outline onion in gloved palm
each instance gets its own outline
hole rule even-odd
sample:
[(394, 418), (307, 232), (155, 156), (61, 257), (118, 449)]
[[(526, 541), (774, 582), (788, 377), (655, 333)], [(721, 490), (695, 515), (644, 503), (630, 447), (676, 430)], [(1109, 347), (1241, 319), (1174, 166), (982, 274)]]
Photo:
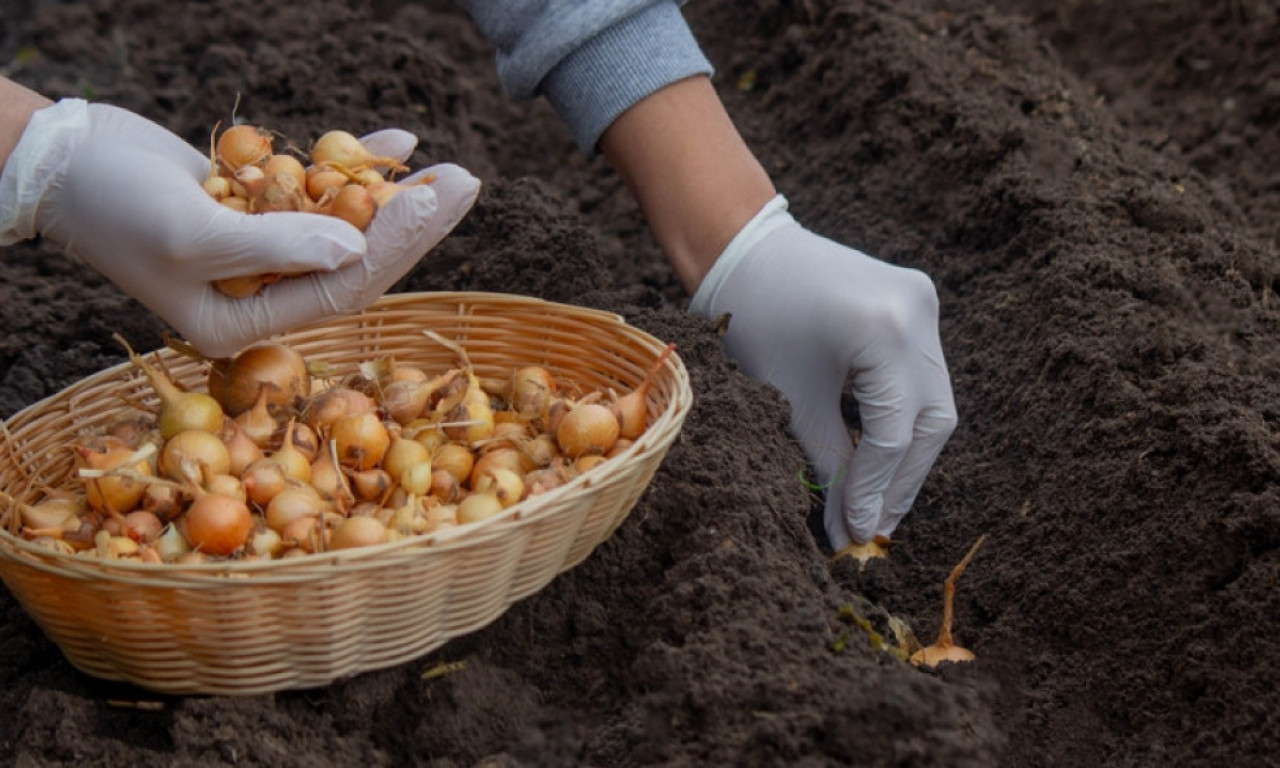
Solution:
[[(888, 264), (806, 230), (786, 212), (786, 200), (779, 196), (767, 205), (729, 244), (697, 291), (690, 309), (706, 318), (730, 314), (724, 345), (748, 375), (776, 386), (791, 404), (791, 425), (826, 492), (824, 522), (831, 546), (839, 553), (848, 546), (890, 536), (911, 507), (931, 467), (956, 425), (956, 409), (938, 332), (938, 303), (932, 281), (919, 271)], [(856, 449), (841, 415), (840, 399), (850, 375), (862, 425), (862, 438)]]
[[(452, 230), (474, 203), (480, 183), (463, 169), (449, 164), (420, 172), (437, 178), (397, 193), (364, 232), (336, 217), (306, 212), (270, 212), (250, 216), (217, 203), (200, 185), (209, 176), (210, 158), (164, 128), (127, 110), (69, 99), (35, 112), (0, 177), (4, 209), (0, 211), (0, 241), (10, 242), (39, 234), (95, 268), (160, 316), (207, 356), (226, 356), (255, 341), (335, 313), (359, 310), (373, 301)], [(273, 284), (246, 298), (230, 298), (213, 287), (216, 281), (267, 274), (300, 275)], [(406, 158), (417, 143), (411, 133), (383, 131), (368, 137), (375, 153)]]

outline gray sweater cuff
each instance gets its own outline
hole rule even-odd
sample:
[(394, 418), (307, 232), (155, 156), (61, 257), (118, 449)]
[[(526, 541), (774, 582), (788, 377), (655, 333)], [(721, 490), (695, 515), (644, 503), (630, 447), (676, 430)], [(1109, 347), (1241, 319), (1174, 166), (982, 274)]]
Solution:
[(591, 154), (602, 132), (622, 113), (648, 95), (672, 83), (696, 75), (713, 73), (713, 69), (690, 30), (676, 3), (663, 3), (652, 6), (614, 24), (580, 46), (551, 70), (538, 87), (570, 129), (582, 150)]

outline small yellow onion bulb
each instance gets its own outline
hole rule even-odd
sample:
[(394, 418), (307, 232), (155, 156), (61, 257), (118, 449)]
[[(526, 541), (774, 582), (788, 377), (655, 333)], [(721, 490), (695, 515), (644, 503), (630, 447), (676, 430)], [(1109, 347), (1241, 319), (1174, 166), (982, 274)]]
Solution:
[(167, 439), (184, 430), (197, 429), (214, 432), (221, 428), (224, 415), (221, 405), (208, 394), (183, 390), (163, 372), (144, 360), (120, 335), (116, 334), (115, 339), (124, 346), (131, 362), (146, 376), (160, 401), (159, 425), (161, 437)]
[(189, 429), (175, 435), (164, 443), (157, 466), (164, 476), (180, 482), (189, 481), (200, 482), (206, 473), (215, 474), (229, 474), (231, 466), (231, 456), (227, 446), (218, 435), (201, 429)]
[(397, 172), (407, 171), (408, 167), (395, 157), (374, 155), (351, 133), (340, 130), (333, 130), (327, 132), (318, 138), (311, 149), (310, 158), (313, 166), (337, 168), (354, 174), (368, 168), (384, 167)]
[(473, 493), (469, 495), (458, 504), (456, 512), (457, 524), (464, 525), (482, 521), (493, 517), (501, 513), (504, 509), (501, 501), (493, 491)]
[(376, 414), (372, 412), (367, 412), (348, 416), (344, 416), (333, 423), (331, 437), (336, 443), (339, 461), (345, 466), (360, 470), (367, 470), (377, 467), (388, 449), (391, 439), (390, 434)]
[(246, 124), (241, 124), (227, 129), (216, 141), (216, 153), (220, 166), (228, 173), (232, 173), (245, 166), (256, 166), (265, 162), (273, 153), (273, 139), (269, 132), (258, 127)]
[(339, 550), (378, 545), (387, 542), (387, 527), (375, 517), (363, 516), (347, 518), (338, 523), (332, 533), (328, 546), (330, 550)]
[(503, 508), (509, 507), (522, 499), (524, 495), (525, 485), (522, 475), (510, 469), (499, 467), (486, 472), (478, 478), (473, 490), (480, 493), (491, 492), (496, 496)]
[(361, 231), (367, 230), (377, 210), (377, 204), (371, 193), (360, 184), (346, 184), (318, 203), (317, 212), (338, 218), (348, 222)]
[(241, 500), (215, 493), (199, 492), (182, 518), (183, 530), (188, 541), (194, 549), (212, 555), (229, 556), (244, 546), (252, 529), (252, 515), (247, 505)]
[(130, 472), (144, 477), (153, 475), (150, 461), (127, 444), (115, 438), (106, 437), (87, 445), (74, 446), (74, 453), (78, 464), (81, 468), (103, 472), (101, 476), (89, 478), (85, 484), (86, 500), (89, 507), (104, 514), (118, 513), (123, 514), (131, 511), (139, 505), (146, 489), (145, 483), (123, 476)]
[(265, 397), (267, 410), (274, 415), (291, 409), (310, 395), (311, 380), (305, 358), (289, 346), (277, 343), (262, 343), (247, 348), (231, 358), (214, 361), (207, 378), (207, 389), (220, 403), (226, 414), (234, 418), (255, 407), (260, 398)]
[(512, 410), (529, 421), (540, 419), (545, 412), (556, 389), (556, 384), (553, 376), (546, 368), (539, 366), (524, 366), (513, 373), (510, 385), (509, 405)]
[(609, 408), (597, 403), (586, 403), (571, 408), (560, 421), (556, 430), (556, 438), (562, 452), (567, 456), (575, 459), (584, 455), (607, 453), (619, 437), (620, 427), (618, 420)]

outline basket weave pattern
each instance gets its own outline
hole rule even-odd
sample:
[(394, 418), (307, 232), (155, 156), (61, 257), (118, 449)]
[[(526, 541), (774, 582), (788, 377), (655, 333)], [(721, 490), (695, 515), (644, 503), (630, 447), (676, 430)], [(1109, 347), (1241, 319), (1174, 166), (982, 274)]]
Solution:
[[(635, 505), (677, 435), (693, 400), (686, 370), (675, 354), (667, 359), (648, 394), (648, 430), (621, 456), (565, 485), (516, 504), (496, 518), (389, 544), (274, 561), (209, 563), (177, 566), (103, 560), (53, 553), (0, 530), (0, 578), (35, 621), (79, 670), (105, 679), (126, 681), (163, 693), (251, 694), (323, 685), (339, 678), (412, 660), (495, 620), (514, 602), (537, 592), (608, 538)], [(359, 363), (390, 357), (440, 372), (459, 365), (454, 353), (422, 333), (427, 328), (462, 346), (480, 377), (504, 378), (521, 365), (540, 365), (585, 389), (633, 390), (666, 345), (608, 313), (500, 293), (391, 294), (361, 313), (340, 317), (279, 337), (309, 359), (330, 362), (338, 375), (354, 372)], [(97, 373), (9, 418), (0, 439), (0, 492), (28, 504), (38, 498), (38, 483), (57, 485), (74, 470), (68, 445), (131, 409), (120, 396), (155, 404), (150, 387), (128, 363)], [(172, 376), (188, 388), (204, 390), (205, 365), (163, 349), (159, 354)]]

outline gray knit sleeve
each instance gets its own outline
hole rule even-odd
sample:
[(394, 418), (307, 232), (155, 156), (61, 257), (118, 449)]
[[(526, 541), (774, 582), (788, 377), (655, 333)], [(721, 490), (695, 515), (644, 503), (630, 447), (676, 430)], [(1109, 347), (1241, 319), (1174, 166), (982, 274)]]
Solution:
[(647, 95), (671, 83), (698, 74), (711, 74), (712, 68), (692, 34), (675, 0), (657, 2), (640, 0), (582, 1), (556, 0), (459, 0), (482, 32), (497, 49), (498, 74), (507, 93), (516, 99), (544, 95), (569, 127), (583, 151), (592, 152), (601, 134), (621, 113)]

